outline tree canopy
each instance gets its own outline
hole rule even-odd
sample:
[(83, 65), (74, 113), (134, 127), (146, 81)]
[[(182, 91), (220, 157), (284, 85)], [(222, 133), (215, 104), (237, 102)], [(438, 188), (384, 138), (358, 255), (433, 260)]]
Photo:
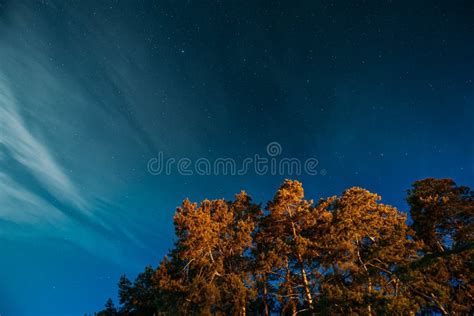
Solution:
[(474, 194), (468, 187), (458, 186), (450, 179), (430, 179), (415, 181), (407, 196), (410, 212), (401, 212), (392, 206), (381, 203), (381, 197), (360, 187), (349, 188), (340, 195), (319, 199), (317, 203), (305, 197), (302, 183), (286, 179), (265, 208), (253, 202), (247, 193), (241, 191), (232, 201), (218, 200), (205, 200), (198, 204), (185, 199), (175, 213), (174, 222), (176, 241), (174, 247), (156, 268), (148, 267), (132, 282), (124, 275), (119, 282), (119, 306), (115, 307), (110, 298), (99, 315), (268, 315), (276, 313), (286, 315), (304, 314), (309, 315), (413, 315), (420, 312), (455, 315), (474, 314), (473, 250)]

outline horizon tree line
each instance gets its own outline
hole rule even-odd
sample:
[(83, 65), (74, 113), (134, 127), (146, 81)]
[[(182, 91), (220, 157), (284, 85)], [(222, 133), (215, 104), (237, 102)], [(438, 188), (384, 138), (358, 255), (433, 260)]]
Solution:
[(474, 239), (474, 192), (466, 186), (458, 186), (453, 180), (429, 178), (415, 182), (407, 192), (408, 213), (401, 212), (394, 207), (380, 202), (381, 196), (359, 187), (349, 188), (340, 195), (320, 199), (316, 202), (306, 199), (301, 182), (286, 179), (265, 207), (254, 203), (246, 192), (242, 191), (231, 201), (207, 199), (198, 204), (185, 199), (174, 215), (176, 243), (156, 269), (148, 266), (132, 282), (124, 275), (119, 280), (119, 306), (115, 307), (111, 299), (107, 301), (105, 309), (95, 314), (101, 316), (206, 315), (411, 315), (419, 314), (465, 315), (474, 313)]

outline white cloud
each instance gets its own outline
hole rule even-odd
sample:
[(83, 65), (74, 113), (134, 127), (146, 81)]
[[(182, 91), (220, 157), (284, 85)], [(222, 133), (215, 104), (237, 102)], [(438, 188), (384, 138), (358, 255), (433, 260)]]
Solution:
[(45, 185), (52, 194), (61, 201), (69, 203), (82, 210), (86, 210), (86, 203), (72, 183), (49, 152), (47, 147), (42, 144), (41, 141), (30, 132), (20, 116), (18, 112), (15, 99), (11, 94), (7, 86), (6, 80), (0, 77), (0, 144), (4, 145), (18, 162), (27, 167), (38, 180)]

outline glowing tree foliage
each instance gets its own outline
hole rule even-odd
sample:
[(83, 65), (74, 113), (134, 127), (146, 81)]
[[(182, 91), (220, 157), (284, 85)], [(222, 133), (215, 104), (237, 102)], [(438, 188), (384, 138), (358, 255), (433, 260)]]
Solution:
[(158, 288), (173, 291), (177, 294), (172, 298), (175, 302), (174, 307), (179, 306), (180, 313), (213, 314), (217, 313), (228, 314), (245, 314), (247, 306), (254, 295), (250, 270), (250, 260), (249, 256), (256, 216), (260, 208), (252, 204), (247, 194), (242, 191), (233, 202), (227, 202), (223, 200), (203, 201), (199, 206), (186, 200), (177, 211), (174, 219), (176, 234), (178, 238), (175, 249), (170, 254), (171, 262), (163, 262), (157, 272)]
[(277, 293), (272, 293), (284, 311), (294, 314), (300, 306), (314, 312), (314, 300), (312, 290), (312, 281), (308, 272), (311, 268), (315, 254), (311, 245), (314, 239), (312, 232), (316, 221), (313, 214), (312, 201), (304, 200), (304, 192), (300, 182), (286, 180), (277, 192), (273, 200), (268, 203), (266, 216), (261, 219), (260, 228), (256, 238), (257, 242), (262, 250), (259, 254), (260, 267), (264, 267), (263, 271), (265, 278), (279, 284)]
[(411, 315), (424, 312), (456, 315), (473, 314), (473, 252), (474, 198), (470, 188), (457, 186), (451, 179), (427, 179), (415, 182), (408, 195), (412, 225), (408, 226), (408, 216), (392, 206), (381, 203), (381, 197), (359, 187), (350, 188), (340, 195), (321, 199), (316, 203), (305, 198), (302, 183), (286, 179), (263, 211), (244, 191), (237, 195), (233, 201), (217, 200), (205, 200), (198, 204), (185, 200), (177, 210), (174, 219), (176, 238), (175, 246), (156, 269), (148, 267), (132, 282), (124, 276), (119, 281), (120, 308), (116, 308), (110, 299), (99, 315), (267, 315), (278, 313), (284, 315)]
[(406, 215), (400, 212), (394, 207), (379, 203), (380, 196), (358, 187), (353, 187), (344, 192), (341, 197), (333, 198), (328, 205), (328, 210), (332, 215), (332, 219), (325, 234), (322, 264), (324, 269), (324, 276), (321, 287), (321, 309), (334, 313), (366, 315), (385, 314), (408, 314), (417, 310), (417, 302), (410, 299), (410, 292), (397, 273), (397, 268), (408, 264), (417, 258), (417, 244), (410, 237), (411, 233), (410, 229), (406, 224)]

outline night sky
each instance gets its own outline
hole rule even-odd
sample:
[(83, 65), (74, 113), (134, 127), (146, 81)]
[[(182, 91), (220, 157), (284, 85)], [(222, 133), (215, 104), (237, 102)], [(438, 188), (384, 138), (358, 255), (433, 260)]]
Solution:
[[(0, 315), (81, 315), (99, 310), (109, 296), (116, 299), (118, 277), (124, 272), (132, 278), (148, 264), (155, 266), (173, 243), (172, 215), (182, 199), (229, 198), (244, 188), (258, 202), (267, 202), (284, 178), (297, 178), (303, 182), (308, 199), (339, 194), (349, 186), (361, 186), (380, 194), (384, 201), (406, 211), (405, 192), (415, 180), (428, 177), (450, 177), (460, 184), (474, 186), (474, 1), (245, 1), (0, 1)], [(266, 145), (277, 141), (283, 149), (279, 157), (318, 158), (318, 175), (257, 175), (254, 171), (243, 175), (185, 176), (178, 173), (151, 175), (147, 169), (147, 162), (161, 152), (167, 157), (214, 160), (224, 156), (239, 161), (257, 154), (266, 156)]]

